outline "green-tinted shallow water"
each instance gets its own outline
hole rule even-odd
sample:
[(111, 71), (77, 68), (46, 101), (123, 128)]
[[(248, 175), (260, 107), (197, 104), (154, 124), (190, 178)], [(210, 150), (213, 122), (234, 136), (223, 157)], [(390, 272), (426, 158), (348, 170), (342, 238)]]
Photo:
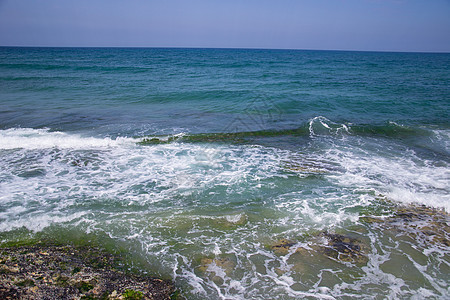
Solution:
[(446, 54), (380, 53), (309, 51), (190, 49), (0, 48), (0, 236), (3, 243), (43, 238), (75, 243), (99, 243), (126, 256), (131, 268), (172, 279), (188, 299), (220, 299), (373, 298), (448, 298), (449, 251), (448, 213), (423, 208), (420, 204), (449, 212), (449, 136), (450, 56)]

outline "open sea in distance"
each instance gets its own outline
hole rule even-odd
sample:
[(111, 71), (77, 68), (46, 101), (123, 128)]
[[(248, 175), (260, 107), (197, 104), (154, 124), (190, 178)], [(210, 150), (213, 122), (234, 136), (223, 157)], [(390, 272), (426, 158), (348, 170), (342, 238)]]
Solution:
[(28, 48), (0, 47), (0, 243), (46, 238), (72, 244), (91, 242), (125, 254), (130, 269), (173, 280), (186, 299), (450, 299), (449, 217), (450, 207), (450, 54), (228, 49), (94, 48)]

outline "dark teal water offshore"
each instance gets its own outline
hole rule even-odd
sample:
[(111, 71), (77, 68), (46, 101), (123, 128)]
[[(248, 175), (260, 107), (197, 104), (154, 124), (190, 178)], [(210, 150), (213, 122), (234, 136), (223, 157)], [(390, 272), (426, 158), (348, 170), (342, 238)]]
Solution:
[[(91, 240), (128, 253), (130, 266), (150, 274), (173, 279), (187, 299), (295, 299), (305, 297), (313, 299), (449, 298), (450, 249), (444, 243), (408, 238), (402, 233), (363, 222), (361, 217), (395, 214), (384, 207), (413, 203), (450, 211), (450, 54), (207, 49), (15, 48), (1, 47), (0, 55), (0, 239), (5, 242), (41, 236), (74, 243)], [(323, 232), (350, 235), (365, 244), (365, 262), (351, 262), (334, 259), (316, 251), (313, 244), (324, 243)], [(294, 242), (288, 253), (276, 253), (271, 246), (284, 239)], [(310, 258), (295, 258), (299, 248), (310, 249)]]

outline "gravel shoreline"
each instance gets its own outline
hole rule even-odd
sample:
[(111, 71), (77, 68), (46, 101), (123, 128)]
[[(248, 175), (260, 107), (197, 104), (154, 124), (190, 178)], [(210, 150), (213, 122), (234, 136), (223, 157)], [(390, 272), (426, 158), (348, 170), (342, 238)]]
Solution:
[(173, 282), (152, 277), (126, 273), (115, 268), (121, 262), (118, 257), (94, 247), (81, 246), (77, 247), (71, 246), (37, 245), (0, 248), (0, 299), (175, 299)]

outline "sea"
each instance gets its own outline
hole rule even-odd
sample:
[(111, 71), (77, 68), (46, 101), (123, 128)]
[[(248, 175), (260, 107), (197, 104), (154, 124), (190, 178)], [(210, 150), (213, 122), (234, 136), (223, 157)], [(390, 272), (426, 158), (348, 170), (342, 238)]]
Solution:
[(246, 49), (118, 48), (62, 48), (0, 47), (0, 240), (1, 244), (22, 243), (33, 240), (48, 240), (76, 245), (97, 245), (123, 255), (123, 269), (173, 280), (179, 293), (187, 299), (450, 299), (450, 114), (450, 54)]

